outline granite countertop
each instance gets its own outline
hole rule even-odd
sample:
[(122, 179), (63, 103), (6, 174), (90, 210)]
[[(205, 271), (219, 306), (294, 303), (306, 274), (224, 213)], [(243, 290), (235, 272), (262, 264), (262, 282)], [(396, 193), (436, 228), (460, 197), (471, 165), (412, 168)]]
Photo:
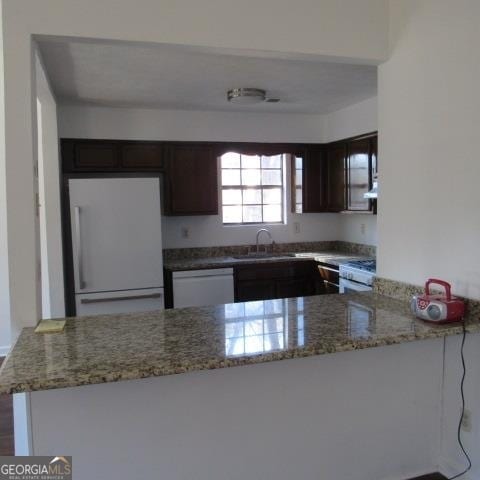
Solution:
[[(374, 347), (458, 334), (463, 329), (457, 324), (431, 326), (415, 319), (409, 314), (408, 303), (369, 292), (344, 295), (327, 295), (240, 303), (198, 308), (194, 307), (144, 313), (75, 318), (68, 318), (65, 332), (52, 334), (35, 334), (33, 328), (25, 328), (0, 370), (0, 393), (10, 393), (43, 390), (176, 374), (193, 371), (223, 368)], [(468, 324), (468, 331), (480, 331), (480, 324), (478, 320)]]
[(194, 258), (183, 258), (172, 260), (166, 260), (163, 265), (167, 270), (174, 271), (221, 268), (234, 267), (240, 265), (279, 262), (304, 261), (315, 261), (337, 265), (353, 260), (368, 259), (373, 258), (366, 256), (344, 252), (334, 251), (326, 251), (324, 252), (313, 252), (279, 253), (278, 256), (259, 257), (243, 255), (238, 258), (231, 256), (221, 256)]

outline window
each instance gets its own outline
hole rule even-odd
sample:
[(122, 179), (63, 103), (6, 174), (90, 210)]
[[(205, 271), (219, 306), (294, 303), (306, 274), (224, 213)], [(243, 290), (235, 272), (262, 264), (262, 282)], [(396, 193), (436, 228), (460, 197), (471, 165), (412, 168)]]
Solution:
[(284, 223), (284, 166), (285, 160), (284, 155), (265, 156), (257, 155), (245, 155), (232, 152), (228, 152), (221, 156), (222, 211), (224, 224), (248, 224), (271, 223)]

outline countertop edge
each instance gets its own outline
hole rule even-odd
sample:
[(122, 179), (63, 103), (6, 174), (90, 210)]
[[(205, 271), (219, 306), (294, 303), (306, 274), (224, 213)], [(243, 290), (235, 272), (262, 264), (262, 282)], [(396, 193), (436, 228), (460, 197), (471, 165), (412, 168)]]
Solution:
[[(341, 262), (339, 259), (368, 259), (373, 257), (354, 253), (340, 251), (336, 252), (327, 251), (325, 252), (318, 252), (314, 255), (305, 255), (312, 252), (281, 252), (278, 257), (262, 258), (234, 258), (233, 256), (186, 258), (173, 259), (164, 261), (164, 269), (171, 272), (194, 270), (206, 270), (218, 268), (230, 268), (263, 264), (306, 261), (321, 263), (330, 263), (338, 266)], [(284, 254), (290, 254), (293, 256), (288, 256)]]
[[(324, 344), (314, 345), (308, 348), (298, 348), (293, 350), (272, 352), (267, 354), (248, 356), (242, 356), (237, 358), (221, 359), (214, 358), (200, 365), (194, 363), (184, 362), (167, 369), (159, 369), (154, 366), (124, 370), (120, 372), (108, 372), (96, 374), (87, 374), (67, 379), (59, 378), (37, 382), (13, 383), (0, 386), (0, 394), (9, 394), (26, 393), (76, 387), (88, 385), (92, 385), (175, 375), (200, 371), (214, 370), (267, 363), (298, 358), (305, 358), (379, 347), (409, 343), (417, 341), (442, 338), (460, 334), (464, 331), (461, 325), (449, 326), (442, 325), (438, 330), (430, 330), (424, 334), (405, 334), (390, 338), (386, 337), (375, 339), (351, 341), (334, 344)], [(467, 333), (475, 333), (480, 332), (480, 324), (466, 324)]]

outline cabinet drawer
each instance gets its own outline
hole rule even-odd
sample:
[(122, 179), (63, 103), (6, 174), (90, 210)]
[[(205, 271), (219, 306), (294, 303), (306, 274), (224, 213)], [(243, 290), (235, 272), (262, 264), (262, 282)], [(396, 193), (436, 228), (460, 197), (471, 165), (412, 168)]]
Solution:
[(339, 285), (337, 284), (332, 283), (328, 281), (324, 281), (324, 293), (329, 294), (338, 294), (339, 292)]

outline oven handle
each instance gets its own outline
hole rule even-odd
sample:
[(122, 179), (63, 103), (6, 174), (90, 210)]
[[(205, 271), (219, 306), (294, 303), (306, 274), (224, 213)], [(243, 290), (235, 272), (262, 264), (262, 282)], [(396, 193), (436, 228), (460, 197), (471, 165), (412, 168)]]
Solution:
[(373, 286), (361, 283), (341, 277), (340, 280), (340, 289), (343, 294), (342, 289), (347, 288), (355, 289), (357, 291), (371, 291), (373, 290)]

